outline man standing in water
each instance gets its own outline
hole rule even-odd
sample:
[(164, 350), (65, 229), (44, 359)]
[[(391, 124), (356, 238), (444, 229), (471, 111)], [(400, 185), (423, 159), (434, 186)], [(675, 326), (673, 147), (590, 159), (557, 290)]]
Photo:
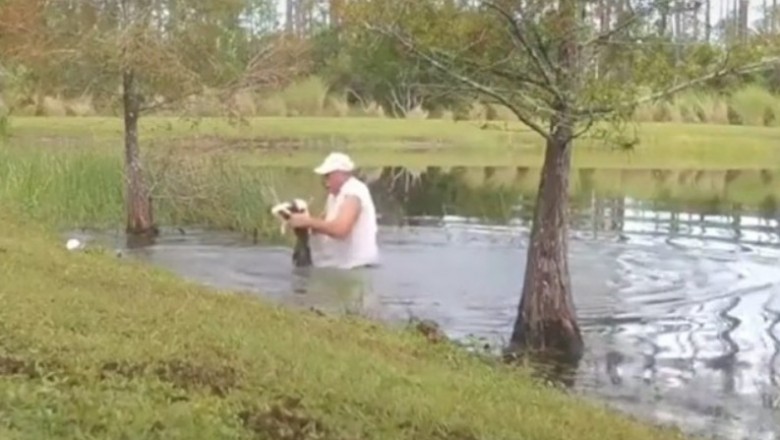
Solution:
[(317, 218), (304, 214), (293, 214), (288, 222), (291, 227), (309, 227), (319, 240), (320, 255), (315, 256), (315, 265), (322, 267), (333, 267), (350, 269), (378, 264), (379, 255), (376, 237), (377, 231), (377, 221), (374, 203), (368, 186), (352, 174), (355, 167), (351, 159), (345, 153), (333, 152), (313, 171), (323, 177), (328, 193), (324, 218)]

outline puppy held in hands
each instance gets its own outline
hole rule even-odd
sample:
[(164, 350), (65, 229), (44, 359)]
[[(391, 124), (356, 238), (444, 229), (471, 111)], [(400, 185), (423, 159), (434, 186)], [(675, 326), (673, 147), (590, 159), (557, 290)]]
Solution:
[[(310, 232), (308, 228), (292, 228), (296, 238), (293, 250), (292, 258), (293, 264), (297, 267), (304, 267), (313, 265), (309, 240)], [(282, 223), (282, 232), (284, 232), (285, 222), (290, 218), (291, 214), (302, 213), (308, 213), (308, 205), (303, 199), (293, 199), (292, 201), (284, 202), (277, 204), (271, 210), (272, 214), (278, 218)]]

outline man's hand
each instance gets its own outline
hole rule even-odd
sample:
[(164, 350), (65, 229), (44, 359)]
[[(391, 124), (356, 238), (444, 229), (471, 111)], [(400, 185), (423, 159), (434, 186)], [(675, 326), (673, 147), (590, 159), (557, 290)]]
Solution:
[(303, 227), (304, 228), (311, 227), (311, 218), (309, 214), (303, 213), (292, 213), (287, 221), (288, 225), (292, 228), (299, 228)]

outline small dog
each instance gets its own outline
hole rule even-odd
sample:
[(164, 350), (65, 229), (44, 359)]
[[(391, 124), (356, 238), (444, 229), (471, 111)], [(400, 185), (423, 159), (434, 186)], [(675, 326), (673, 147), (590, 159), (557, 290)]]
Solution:
[[(292, 258), (293, 264), (297, 267), (307, 267), (313, 264), (309, 240), (310, 231), (306, 228), (293, 228), (296, 237), (296, 241), (293, 250)], [(285, 202), (275, 205), (271, 210), (272, 214), (278, 218), (283, 222), (289, 219), (291, 214), (296, 213), (308, 213), (308, 204), (303, 200), (299, 199), (295, 199), (290, 202)], [(285, 225), (282, 223), (282, 232), (284, 232)]]

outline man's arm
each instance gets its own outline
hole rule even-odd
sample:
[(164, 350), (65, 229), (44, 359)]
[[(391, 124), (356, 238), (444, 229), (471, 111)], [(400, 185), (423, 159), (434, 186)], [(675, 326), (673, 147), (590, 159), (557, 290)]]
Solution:
[(316, 220), (325, 221), (327, 217), (327, 213), (324, 209), (323, 211), (318, 214), (320, 215), (313, 216), (315, 215), (310, 215), (309, 225), (308, 223), (307, 227), (311, 228), (311, 233), (314, 234), (320, 234), (321, 232), (311, 226), (311, 222), (315, 221)]
[(336, 217), (330, 221), (315, 217), (311, 217), (309, 221), (309, 226), (314, 232), (328, 235), (337, 239), (343, 239), (350, 233), (358, 217), (361, 208), (360, 199), (352, 195), (347, 195), (341, 205)]

